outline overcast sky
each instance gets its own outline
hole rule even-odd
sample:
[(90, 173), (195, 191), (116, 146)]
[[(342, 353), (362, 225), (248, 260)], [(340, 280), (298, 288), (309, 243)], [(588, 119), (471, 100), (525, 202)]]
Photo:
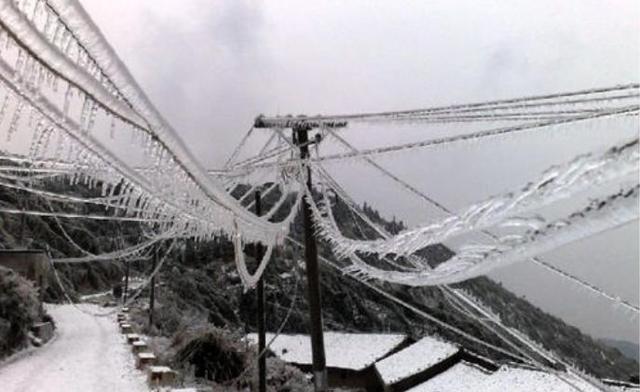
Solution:
[[(212, 0), (80, 0), (153, 101), (200, 160), (210, 167), (221, 166), (258, 114), (307, 114), (402, 109), (563, 91), (639, 81), (640, 64), (640, 1), (545, 1), (327, 1), (321, 2)], [(578, 153), (596, 150), (638, 133), (637, 128), (615, 129), (593, 128), (564, 131), (553, 137), (532, 135), (513, 137), (499, 143), (440, 150), (386, 162), (396, 171), (454, 209), (517, 186), (551, 164), (565, 161)], [(599, 337), (606, 336), (638, 342), (638, 320), (531, 265), (523, 264), (498, 271), (495, 276), (536, 304)], [(632, 302), (638, 304), (638, 222), (543, 256), (546, 260), (579, 275)], [(353, 174), (344, 177), (353, 187), (355, 198), (372, 201), (384, 211), (414, 223), (429, 218), (432, 212), (413, 201), (400, 203), (388, 186), (363, 187)], [(357, 134), (359, 145), (394, 142), (399, 137), (395, 130)], [(332, 168), (338, 176), (344, 170)]]

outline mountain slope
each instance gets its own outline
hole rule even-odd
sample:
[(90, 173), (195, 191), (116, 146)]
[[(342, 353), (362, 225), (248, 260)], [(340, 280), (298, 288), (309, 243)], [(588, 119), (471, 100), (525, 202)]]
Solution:
[[(253, 293), (244, 294), (233, 263), (233, 247), (224, 238), (204, 243), (196, 243), (187, 240), (174, 251), (159, 278), (160, 286), (156, 294), (158, 306), (153, 333), (169, 336), (179, 331), (188, 314), (205, 319), (211, 324), (231, 330), (253, 330), (255, 309)], [(506, 325), (517, 329), (563, 358), (597, 376), (626, 380), (638, 373), (638, 363), (622, 355), (618, 350), (606, 346), (559, 319), (546, 313), (487, 278), (477, 278), (458, 285), (479, 298), (499, 316)], [(487, 349), (424, 319), (326, 265), (321, 265), (321, 285), (325, 328), (330, 330), (370, 332), (379, 331), (404, 332), (416, 338), (425, 334), (436, 334), (481, 354), (500, 361), (508, 359), (503, 355)], [(288, 332), (307, 332), (308, 310), (304, 292), (305, 284), (301, 267), (302, 252), (288, 245), (276, 252), (266, 273), (268, 329), (278, 329), (291, 307), (291, 313), (283, 330)], [(452, 305), (438, 287), (407, 287), (383, 283), (378, 286), (410, 304), (482, 340), (501, 347), (506, 347), (495, 335)], [(142, 228), (138, 225), (70, 220), (62, 222), (70, 236), (83, 247), (97, 253), (113, 249), (121, 237), (124, 244), (132, 244), (143, 239)], [(107, 262), (60, 268), (65, 286), (77, 291), (104, 290), (122, 277), (121, 263)], [(36, 247), (51, 247), (55, 256), (79, 256), (78, 251), (68, 244), (56, 222), (47, 217), (28, 217), (23, 231)], [(20, 218), (9, 215), (0, 215), (0, 247), (15, 247), (21, 230)], [(16, 205), (20, 196), (35, 209), (46, 209), (41, 199), (0, 188), (0, 205)], [(345, 235), (358, 239), (358, 229), (344, 207), (336, 202), (335, 213)], [(441, 244), (422, 250), (432, 263), (442, 262), (453, 254)], [(402, 222), (387, 221), (376, 211), (366, 205), (365, 212), (392, 232), (403, 228)], [(294, 222), (292, 234), (301, 239), (302, 227), (299, 219)], [(329, 247), (321, 243), (319, 249), (324, 256), (334, 259)], [(266, 209), (278, 196), (276, 191), (263, 201)], [(134, 266), (134, 271), (147, 271), (148, 265)], [(60, 298), (60, 293), (52, 291), (49, 299)], [(252, 254), (251, 246), (247, 246), (246, 254)], [(283, 208), (275, 216), (282, 215), (287, 208)], [(92, 193), (79, 187), (78, 192)], [(61, 181), (54, 186), (66, 186)]]

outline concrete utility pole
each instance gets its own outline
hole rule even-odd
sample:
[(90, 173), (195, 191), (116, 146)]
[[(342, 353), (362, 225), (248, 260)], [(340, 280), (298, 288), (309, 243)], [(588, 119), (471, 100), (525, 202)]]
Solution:
[[(258, 354), (260, 355), (258, 359), (259, 377), (259, 392), (266, 392), (266, 355), (263, 354), (266, 346), (265, 319), (265, 313), (264, 308), (265, 304), (264, 291), (264, 274), (262, 275), (257, 284), (257, 316), (258, 338)], [(261, 192), (259, 190), (255, 192), (255, 201), (256, 215), (261, 216)], [(256, 243), (256, 260), (259, 263), (263, 256), (263, 251), (261, 243)]]
[[(316, 238), (312, 225), (312, 212), (310, 204), (305, 197), (303, 205), (303, 218), (305, 242), (306, 275), (307, 279), (307, 294), (310, 311), (310, 332), (312, 351), (314, 382), (315, 392), (328, 392), (328, 381), (324, 346), (319, 273)], [(292, 128), (293, 143), (299, 147), (301, 160), (309, 159), (309, 145), (321, 141), (316, 137), (313, 141), (309, 140), (308, 132), (315, 128), (341, 128), (347, 125), (346, 121), (325, 120), (319, 117), (311, 118), (303, 116), (293, 117), (272, 117), (258, 116), (254, 122), (254, 128), (276, 128), (281, 129)], [(312, 188), (311, 168), (307, 167), (307, 177), (306, 186), (311, 192)]]
[[(315, 391), (324, 392), (328, 390), (328, 382), (323, 334), (323, 325), (321, 309), (321, 303), (317, 249), (315, 233), (312, 227), (312, 211), (308, 200), (305, 197), (303, 208), (303, 217), (305, 241), (306, 274), (307, 278), (307, 292), (310, 311), (310, 330), (312, 350), (313, 369)], [(295, 140), (300, 149), (300, 158), (303, 160), (309, 158), (309, 146), (308, 131), (312, 128), (307, 124), (302, 123), (294, 126), (292, 129)], [(311, 192), (312, 186), (311, 168), (307, 167), (307, 177), (306, 186)]]

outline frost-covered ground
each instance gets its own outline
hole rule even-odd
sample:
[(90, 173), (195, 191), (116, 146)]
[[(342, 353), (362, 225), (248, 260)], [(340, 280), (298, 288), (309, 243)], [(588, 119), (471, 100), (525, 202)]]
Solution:
[[(55, 320), (57, 327), (57, 337), (47, 345), (5, 364), (0, 364), (0, 389), (4, 392), (81, 392), (148, 391), (145, 381), (144, 373), (135, 369), (134, 357), (119, 331), (114, 316), (96, 317), (80, 311), (71, 305), (47, 305), (47, 311)], [(104, 312), (104, 308), (93, 305), (84, 304), (78, 306), (89, 312)]]

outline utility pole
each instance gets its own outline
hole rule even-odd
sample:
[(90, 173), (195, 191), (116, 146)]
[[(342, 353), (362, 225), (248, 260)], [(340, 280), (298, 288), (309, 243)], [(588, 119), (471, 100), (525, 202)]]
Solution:
[[(307, 279), (307, 294), (310, 311), (310, 330), (313, 364), (314, 386), (316, 392), (328, 392), (328, 382), (324, 346), (321, 305), (318, 259), (315, 233), (312, 227), (312, 211), (308, 200), (304, 197), (303, 210), (303, 216), (305, 243), (306, 275)], [(260, 115), (254, 120), (254, 128), (261, 128), (279, 129), (292, 128), (293, 143), (299, 145), (301, 161), (309, 158), (309, 144), (318, 143), (320, 139), (309, 141), (308, 131), (315, 128), (342, 128), (347, 126), (347, 121), (324, 119), (318, 116), (314, 117), (299, 116), (295, 117), (288, 116), (284, 117), (267, 117)], [(310, 192), (312, 188), (311, 169), (307, 166), (307, 178), (306, 185)]]
[[(265, 320), (265, 313), (264, 308), (265, 304), (264, 291), (264, 273), (257, 283), (257, 316), (258, 338), (258, 352), (259, 356), (258, 360), (259, 376), (259, 392), (266, 392), (266, 356), (264, 352), (266, 345)], [(256, 215), (261, 216), (261, 193), (259, 189), (255, 193), (255, 201)], [(263, 251), (261, 243), (256, 243), (256, 259), (259, 264), (263, 256)]]
[(27, 202), (27, 198), (26, 191), (24, 195), (18, 190), (18, 203), (23, 213), (21, 214), (20, 219), (20, 230), (19, 245), (22, 249), (26, 249), (25, 232), (26, 218), (26, 214), (23, 212), (26, 210)]
[(128, 296), (128, 285), (129, 281), (130, 265), (130, 261), (128, 260), (126, 261), (125, 262), (125, 283), (123, 299), (123, 304), (126, 304)]
[[(151, 275), (150, 286), (149, 309), (149, 317), (148, 324), (150, 330), (154, 322), (153, 321), (154, 310), (155, 298), (155, 275)], [(152, 274), (155, 272), (157, 264), (159, 250), (159, 246), (156, 246), (152, 259)]]
[[(305, 243), (305, 248), (307, 287), (307, 292), (310, 311), (310, 329), (312, 352), (314, 383), (315, 391), (320, 392), (326, 392), (328, 389), (328, 382), (324, 346), (319, 277), (319, 271), (315, 233), (312, 227), (312, 211), (308, 200), (305, 197), (303, 208), (303, 216)], [(313, 127), (303, 122), (292, 127), (294, 140), (300, 148), (300, 158), (305, 161), (309, 156), (309, 144), (308, 131)], [(311, 169), (307, 165), (306, 172), (307, 179), (306, 184), (309, 191), (312, 192), (312, 186)]]

